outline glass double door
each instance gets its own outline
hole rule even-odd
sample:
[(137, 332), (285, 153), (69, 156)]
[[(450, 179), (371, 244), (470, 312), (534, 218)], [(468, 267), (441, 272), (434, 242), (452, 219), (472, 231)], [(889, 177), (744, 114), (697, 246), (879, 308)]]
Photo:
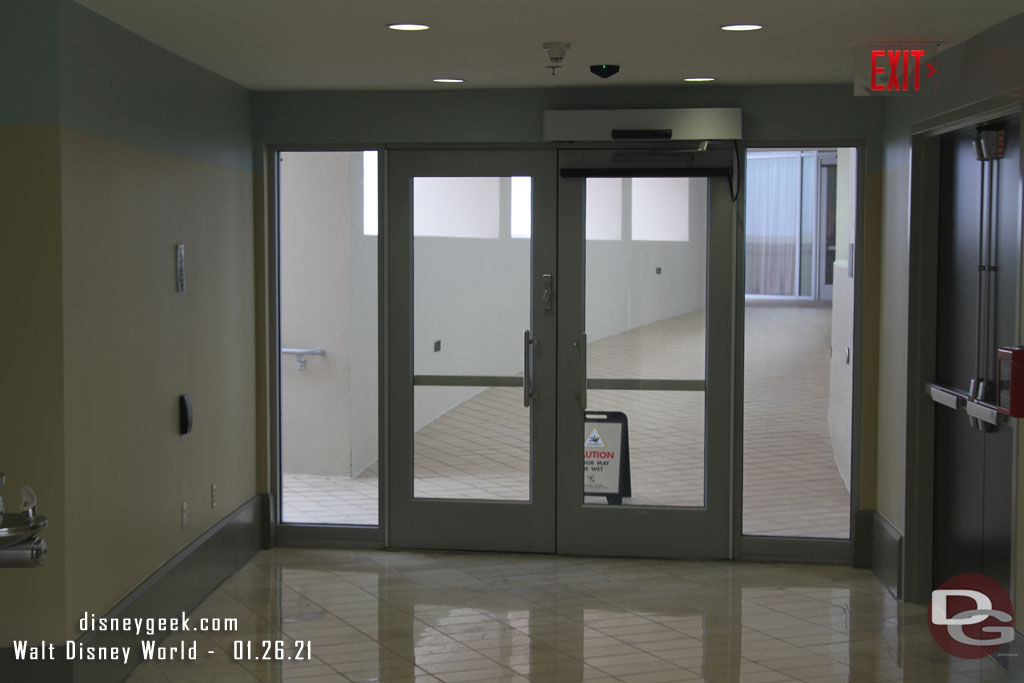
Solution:
[(539, 552), (662, 557), (728, 557), (730, 544), (731, 348), (734, 213), (727, 173), (732, 155), (610, 150), (545, 150), (393, 150), (388, 153), (387, 280), (387, 478), (388, 544), (393, 547)]

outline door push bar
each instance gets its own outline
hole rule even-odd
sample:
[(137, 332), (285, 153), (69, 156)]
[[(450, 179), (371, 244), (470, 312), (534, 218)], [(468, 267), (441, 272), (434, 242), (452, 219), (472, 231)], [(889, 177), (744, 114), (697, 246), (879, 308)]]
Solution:
[(1002, 418), (995, 405), (973, 398), (966, 392), (962, 390), (943, 386), (933, 383), (925, 383), (926, 392), (933, 402), (955, 410), (963, 408), (969, 417), (997, 428)]

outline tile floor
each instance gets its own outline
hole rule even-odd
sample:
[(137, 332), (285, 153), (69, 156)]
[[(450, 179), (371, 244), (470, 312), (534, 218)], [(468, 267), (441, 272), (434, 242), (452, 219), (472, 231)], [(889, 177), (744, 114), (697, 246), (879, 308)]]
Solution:
[[(199, 662), (144, 662), (129, 679), (131, 683), (266, 683), (282, 681), (305, 683), (467, 683), (472, 682), (597, 683), (621, 681), (628, 683), (767, 683), (970, 682), (1022, 680), (1014, 658), (1009, 675), (990, 659), (964, 660), (946, 655), (930, 637), (924, 607), (896, 602), (870, 572), (849, 567), (487, 554), (461, 554), (291, 549), (262, 551), (199, 606), (192, 616), (238, 618), (241, 626), (237, 632), (171, 634), (169, 642), (198, 640)], [(260, 641), (284, 639), (287, 656), (296, 652), (296, 639), (311, 643), (309, 661), (232, 661), (233, 640)]]
[[(744, 534), (847, 538), (849, 533), (849, 496), (834, 461), (828, 427), (831, 309), (827, 307), (751, 306), (747, 308), (746, 329), (744, 445)], [(521, 407), (521, 389), (491, 388), (477, 394), (418, 431), (415, 436), (415, 492), (421, 497), (529, 500), (528, 412)], [(704, 400), (700, 392), (590, 391), (590, 409), (623, 411), (629, 418), (633, 498), (624, 502), (641, 505), (701, 506), (704, 502)], [(697, 379), (704, 377), (704, 315), (700, 311), (644, 326), (589, 344), (590, 377), (619, 378)], [(284, 474), (284, 519), (289, 522), (375, 524), (377, 519), (377, 479), (375, 470), (356, 478)]]

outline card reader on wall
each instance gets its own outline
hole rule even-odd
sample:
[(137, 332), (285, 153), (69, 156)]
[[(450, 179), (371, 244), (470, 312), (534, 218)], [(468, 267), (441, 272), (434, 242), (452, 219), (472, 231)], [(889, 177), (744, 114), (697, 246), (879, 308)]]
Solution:
[(191, 400), (188, 394), (179, 395), (179, 435), (187, 435), (192, 431), (193, 421), (193, 410)]

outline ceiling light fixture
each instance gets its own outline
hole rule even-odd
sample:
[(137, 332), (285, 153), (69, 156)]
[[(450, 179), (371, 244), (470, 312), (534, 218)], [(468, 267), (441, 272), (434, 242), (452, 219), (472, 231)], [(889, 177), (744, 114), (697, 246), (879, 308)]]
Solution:
[(716, 80), (714, 77), (689, 77), (682, 79), (686, 82), (708, 82)]
[(754, 31), (762, 29), (763, 25), (753, 24), (734, 24), (721, 26), (721, 30), (741, 32), (746, 31)]
[(386, 25), (388, 29), (399, 31), (419, 31), (428, 30), (430, 27), (424, 24), (410, 23), (395, 23)]
[(441, 83), (461, 83), (465, 82), (465, 79), (457, 78), (435, 78), (432, 82)]

